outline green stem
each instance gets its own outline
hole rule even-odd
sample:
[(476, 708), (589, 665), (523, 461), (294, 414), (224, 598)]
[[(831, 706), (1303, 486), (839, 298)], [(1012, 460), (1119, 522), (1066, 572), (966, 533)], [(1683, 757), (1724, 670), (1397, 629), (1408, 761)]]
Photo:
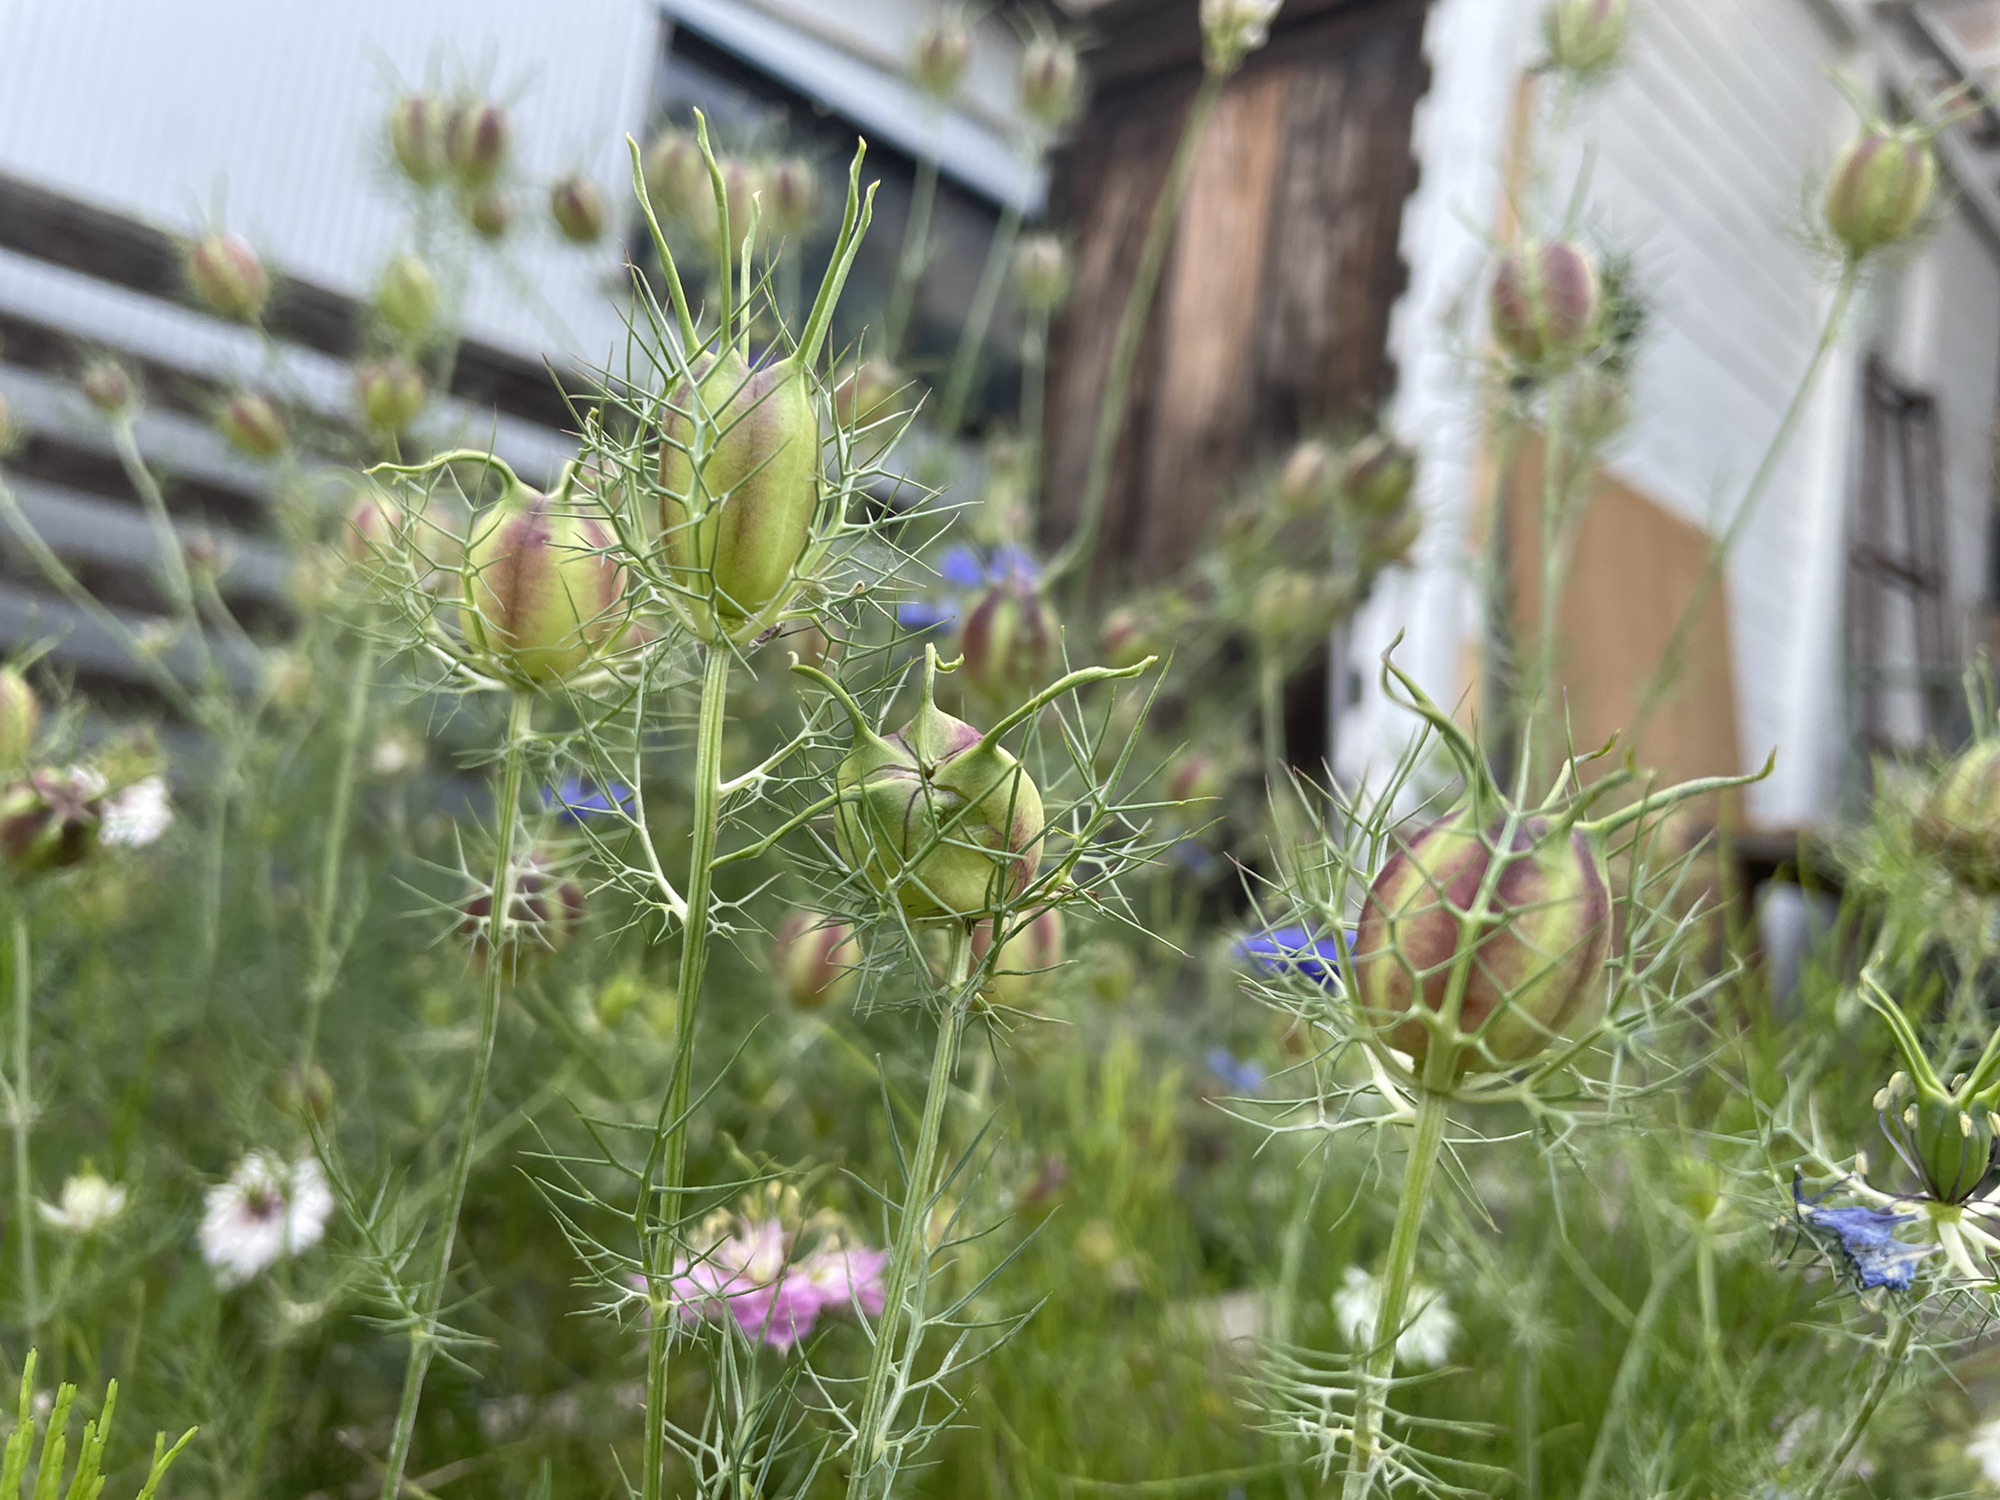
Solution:
[(1032, 538), (1040, 535), (1040, 507), (1045, 429), (1047, 357), (1051, 315), (1047, 308), (1030, 310), (1022, 347), (1022, 389), (1020, 413), (1022, 488), (1027, 536)]
[(1861, 1439), (1903, 1365), (1913, 1335), (1913, 1322), (1907, 1315), (1893, 1314), (1895, 1327), (1859, 1404), (1841, 1435), (1827, 1455), (1813, 1479), (1800, 1494), (1800, 1500), (1822, 1500), (1829, 1492), (1846, 1460)]
[(350, 826), (362, 731), (365, 724), (376, 654), (374, 639), (365, 628), (360, 631), (341, 725), (337, 762), (322, 850), (316, 901), (309, 928), (306, 961), (306, 1019), (299, 1060), (301, 1088), (307, 1085), (306, 1075), (315, 1062), (323, 1006), (339, 969), (333, 945), (333, 928), (338, 912), (341, 873)]
[(1554, 710), (1558, 659), (1557, 632), (1562, 593), (1566, 585), (1572, 538), (1569, 511), (1569, 464), (1564, 423), (1567, 386), (1559, 381), (1548, 390), (1542, 461), (1542, 489), (1540, 513), (1540, 538), (1542, 558), (1535, 674), (1529, 686), (1529, 702), (1523, 716), (1532, 733), (1539, 727), (1547, 736), (1552, 750), (1563, 742), (1562, 715)]
[[(970, 932), (962, 923), (951, 929), (942, 1011), (919, 1136), (906, 1173), (905, 1198), (887, 1277), (883, 1314), (879, 1317), (854, 1443), (847, 1493), (848, 1500), (867, 1500), (878, 1464), (886, 1456), (900, 1398), (896, 1377), (897, 1347), (902, 1338), (906, 1306), (932, 1208), (941, 1126), (972, 994), (968, 980), (971, 964)], [(922, 1335), (922, 1305), (915, 1308), (915, 1336)]]
[(1121, 316), (1098, 410), (1091, 454), (1074, 534), (1047, 571), (1051, 578), (1078, 569), (1079, 581), (1071, 587), (1071, 610), (1080, 606), (1090, 565), (1097, 547), (1116, 456), (1124, 428), (1131, 383), (1195, 156), (1227, 78), (1213, 70), (1206, 73), (1191, 105), (1152, 216)]
[(1397, 1339), (1403, 1328), (1423, 1227), (1442, 1144), (1450, 1096), (1427, 1086), (1419, 1090), (1418, 1108), (1371, 1346), (1358, 1387), (1348, 1470), (1342, 1492), (1343, 1500), (1365, 1500), (1373, 1487), (1376, 1440), (1387, 1403), (1388, 1382), (1393, 1374)]
[(897, 267), (885, 319), (883, 356), (892, 362), (899, 360), (918, 285), (929, 257), (930, 228), (935, 205), (939, 168), (935, 137), (938, 127), (934, 124), (932, 145), (919, 158)]
[(1595, 1500), (1610, 1460), (1614, 1437), (1622, 1427), (1624, 1414), (1643, 1371), (1655, 1326), (1668, 1294), (1694, 1255), (1697, 1241), (1686, 1241), (1664, 1268), (1655, 1276), (1636, 1315), (1614, 1379), (1612, 1390), (1590, 1455), (1578, 1500)]
[(28, 1347), (34, 1348), (40, 1333), (40, 1300), (36, 1250), (35, 1217), (30, 1148), (33, 1116), (31, 1065), (32, 985), (30, 933), (22, 894), (15, 892), (11, 921), (15, 1012), (14, 1056), (15, 1060), (13, 1142), (16, 1217), (18, 1229), (22, 1300)]
[(1516, 1394), (1516, 1450), (1519, 1469), (1519, 1500), (1540, 1500), (1540, 1396), (1539, 1347), (1534, 1341), (1526, 1341), (1521, 1349)]
[(205, 673), (213, 685), (216, 679), (216, 664), (204, 632), (182, 546), (165, 505), (164, 496), (139, 450), (131, 418), (128, 414), (113, 424), (115, 442), (123, 469), (141, 499), (160, 555), (162, 574), (171, 603), (201, 656)]
[(732, 655), (726, 644), (708, 647), (696, 739), (693, 823), (679, 979), (679, 998), (672, 1069), (659, 1120), (659, 1218), (647, 1221), (647, 1203), (640, 1202), (641, 1229), (652, 1314), (648, 1332), (644, 1451), (642, 1475), (642, 1500), (661, 1500), (665, 1463), (666, 1391), (674, 1323), (667, 1306), (673, 1259), (685, 1217), (684, 1184), (697, 1017), (709, 943), (713, 881), (722, 802), (722, 747)]
[(970, 397), (980, 359), (1011, 261), (1022, 223), (1021, 210), (1010, 204), (1002, 213), (989, 244), (988, 253), (947, 378), (940, 406), (939, 426), (948, 437), (958, 432)]
[(513, 695), (506, 732), (501, 792), (496, 808), (495, 852), (478, 1036), (463, 1123), (458, 1140), (432, 1278), (420, 1293), (419, 1322), (413, 1329), (401, 1398), (384, 1470), (382, 1500), (399, 1500), (428, 1366), (436, 1354), (436, 1336), (459, 1223), (474, 1156), (498, 1024), (502, 982), (510, 961), (506, 930), (514, 892), (514, 847), (524, 775), (525, 747), (532, 728), (534, 698), (522, 689)]
[(1711, 544), (1704, 569), (1678, 619), (1667, 646), (1648, 681), (1626, 737), (1635, 743), (1677, 677), (1691, 632), (1734, 547), (1756, 511), (1804, 415), (1810, 399), (1841, 332), (1858, 284), (1860, 262), (1850, 257), (1844, 268), (1813, 354), (1775, 433), (1727, 527)]

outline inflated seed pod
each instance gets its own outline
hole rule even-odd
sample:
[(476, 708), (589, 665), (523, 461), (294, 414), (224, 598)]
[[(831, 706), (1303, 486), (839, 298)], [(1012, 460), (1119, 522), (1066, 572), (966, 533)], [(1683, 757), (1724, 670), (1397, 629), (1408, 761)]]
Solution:
[(1828, 229), (1852, 257), (1857, 259), (1905, 238), (1918, 223), (1933, 194), (1937, 173), (1936, 158), (1928, 135), (1910, 127), (1892, 127), (1878, 122), (1866, 125), (1843, 147), (1826, 185), (1822, 208)]
[(974, 692), (991, 704), (1010, 706), (1027, 698), (1057, 675), (1061, 665), (1061, 625), (1042, 588), (1011, 576), (993, 581), (980, 591), (964, 614), (959, 627), (960, 670)]
[(1979, 893), (2000, 894), (2000, 739), (1979, 739), (1942, 769), (1919, 813), (1915, 829), (1918, 845), (1937, 858), (1956, 881)]
[(252, 323), (262, 314), (270, 295), (270, 278), (255, 250), (242, 237), (217, 230), (194, 242), (188, 249), (185, 264), (188, 282), (199, 299), (213, 312), (232, 321)]
[(217, 428), (230, 446), (249, 456), (264, 459), (274, 458), (283, 453), (289, 442), (287, 427), (275, 406), (265, 397), (255, 392), (239, 391), (228, 398), (215, 416)]
[(392, 256), (385, 266), (377, 284), (376, 306), (384, 322), (406, 337), (415, 338), (427, 332), (434, 322), (439, 307), (439, 292), (435, 278), (428, 265), (416, 255), (405, 252)]
[(467, 644), (510, 677), (534, 686), (554, 683), (588, 664), (623, 626), (624, 571), (609, 554), (610, 528), (578, 508), (559, 505), (552, 497), (521, 488), (480, 516), (467, 548), (460, 619)]
[(405, 96), (397, 101), (390, 114), (388, 128), (391, 150), (398, 167), (410, 181), (420, 186), (432, 186), (442, 179), (449, 166), (446, 148), (447, 107), (430, 95), (419, 93)]
[(561, 235), (574, 244), (590, 244), (602, 239), (609, 216), (603, 193), (594, 181), (584, 175), (572, 173), (559, 180), (551, 187), (549, 200), (551, 217)]
[(357, 402), (366, 427), (376, 433), (390, 436), (401, 432), (422, 414), (428, 399), (427, 384), (420, 370), (400, 355), (368, 362), (356, 368), (354, 379)]
[(1543, 28), (1550, 66), (1584, 80), (1602, 74), (1616, 62), (1626, 40), (1630, 21), (1628, 0), (1551, 0), (1543, 14)]
[(853, 925), (808, 910), (790, 912), (773, 938), (769, 968), (784, 996), (796, 1007), (809, 1010), (847, 1001), (859, 987), (862, 953)]
[(445, 156), (454, 175), (468, 187), (483, 187), (496, 176), (506, 159), (510, 138), (510, 127), (505, 111), (500, 105), (487, 100), (467, 99), (453, 105), (446, 118), (444, 136)]
[(1572, 242), (1529, 243), (1501, 260), (1490, 294), (1491, 321), (1497, 341), (1512, 358), (1528, 366), (1561, 366), (1595, 346), (1599, 338), (1603, 298), (1596, 264), (1587, 251)]
[(41, 717), (41, 706), (38, 697), (22, 672), (12, 665), (0, 667), (0, 771), (19, 771), (27, 762), (32, 752)]

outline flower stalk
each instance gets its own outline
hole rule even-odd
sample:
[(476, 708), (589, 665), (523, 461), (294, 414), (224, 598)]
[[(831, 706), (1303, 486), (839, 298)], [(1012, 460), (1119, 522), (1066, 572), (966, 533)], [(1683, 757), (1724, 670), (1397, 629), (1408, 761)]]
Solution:
[(343, 711), (334, 777), (328, 809), (315, 903), (307, 934), (306, 971), (306, 1016), (299, 1057), (299, 1077), (304, 1080), (315, 1062), (323, 1007), (340, 968), (332, 936), (339, 905), (342, 868), (351, 821), (362, 731), (367, 718), (376, 654), (374, 639), (365, 628), (359, 632)]
[(33, 1110), (31, 1065), (33, 980), (29, 927), (23, 894), (15, 891), (11, 916), (11, 953), (14, 985), (14, 1016), (13, 1145), (16, 1219), (24, 1322), (30, 1347), (38, 1341), (40, 1330), (40, 1302), (31, 1157)]

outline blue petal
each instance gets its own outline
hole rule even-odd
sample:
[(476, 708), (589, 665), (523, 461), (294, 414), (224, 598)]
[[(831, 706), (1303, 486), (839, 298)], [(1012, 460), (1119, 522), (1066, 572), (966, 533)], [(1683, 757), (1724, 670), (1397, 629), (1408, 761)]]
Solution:
[(1205, 1062), (1210, 1071), (1234, 1091), (1244, 1094), (1254, 1093), (1263, 1086), (1265, 1075), (1263, 1070), (1253, 1062), (1239, 1060), (1225, 1048), (1215, 1046), (1206, 1053)]
[(1243, 937), (1235, 947), (1238, 955), (1255, 963), (1267, 972), (1279, 975), (1294, 973), (1323, 988), (1331, 988), (1343, 957), (1343, 943), (1338, 936), (1317, 936), (1301, 926), (1292, 926)]
[(543, 788), (542, 801), (545, 808), (556, 808), (564, 821), (579, 824), (590, 818), (607, 815), (615, 811), (630, 814), (637, 803), (632, 789), (616, 783), (604, 785), (578, 778), (569, 778), (553, 789)]
[(1011, 582), (1025, 588), (1033, 588), (1040, 582), (1041, 574), (1040, 566), (1029, 552), (1015, 544), (1002, 544), (995, 549), (988, 570), (989, 582)]
[(986, 573), (976, 552), (969, 547), (957, 545), (945, 549), (938, 562), (938, 573), (946, 583), (957, 589), (969, 591), (980, 587), (986, 580)]
[(958, 618), (959, 610), (955, 603), (945, 600), (915, 600), (900, 604), (897, 609), (898, 624), (905, 632), (916, 633), (938, 629), (951, 624)]
[(1168, 852), (1173, 861), (1199, 879), (1207, 879), (1217, 871), (1218, 863), (1214, 855), (1193, 838), (1182, 838), (1171, 845)]
[(1794, 1175), (1794, 1199), (1800, 1219), (1809, 1228), (1830, 1236), (1862, 1290), (1883, 1288), (1901, 1292), (1911, 1289), (1919, 1263), (1938, 1252), (1935, 1245), (1912, 1245), (1895, 1239), (1897, 1229), (1914, 1221), (1917, 1216), (1864, 1206), (1826, 1207), (1818, 1206), (1827, 1193), (1814, 1198), (1803, 1193), (1799, 1177)]

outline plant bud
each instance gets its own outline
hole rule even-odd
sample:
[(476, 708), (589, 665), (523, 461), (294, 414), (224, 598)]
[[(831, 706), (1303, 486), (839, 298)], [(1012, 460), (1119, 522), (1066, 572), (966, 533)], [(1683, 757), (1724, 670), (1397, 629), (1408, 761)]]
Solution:
[(1383, 518), (1402, 511), (1413, 490), (1416, 474), (1416, 455), (1412, 450), (1378, 432), (1363, 439), (1348, 452), (1341, 474), (1341, 492), (1351, 509), (1365, 518)]
[(592, 244), (603, 237), (607, 221), (607, 210), (603, 194), (595, 182), (580, 174), (571, 174), (559, 180), (550, 190), (550, 210), (552, 218), (563, 237), (576, 244)]
[(1333, 627), (1332, 595), (1315, 575), (1296, 568), (1278, 567), (1267, 570), (1257, 584), (1251, 611), (1251, 624), (1259, 636), (1273, 644), (1294, 643), (1324, 635)]
[(349, 564), (369, 567), (392, 559), (405, 564), (416, 584), (430, 586), (463, 567), (466, 548), (462, 527), (454, 521), (450, 506), (440, 495), (429, 498), (421, 511), (408, 514), (392, 495), (376, 490), (363, 494), (348, 511), (340, 547)]
[[(1433, 1041), (1432, 1027), (1413, 1013), (1417, 1005), (1440, 1014), (1462, 978), (1455, 1034), (1468, 1040), (1456, 1050), (1454, 1074), (1502, 1070), (1539, 1054), (1556, 1036), (1577, 1036), (1596, 1023), (1604, 1002), (1604, 972), (1610, 936), (1610, 895), (1602, 856), (1581, 831), (1554, 829), (1542, 818), (1521, 817), (1505, 853), (1494, 849), (1505, 829), (1499, 821), (1481, 830), (1468, 806), (1401, 843), (1371, 884), (1353, 949), (1357, 998), (1368, 1024), (1381, 1030), (1386, 1044), (1413, 1057), (1421, 1072)], [(1463, 926), (1491, 875), (1490, 907), (1472, 935)]]
[(1628, 0), (1552, 0), (1543, 13), (1543, 28), (1550, 66), (1579, 78), (1592, 78), (1613, 66), (1624, 44), (1629, 26)]
[(1917, 819), (1915, 831), (1918, 844), (1937, 859), (1958, 882), (1981, 894), (2000, 894), (2000, 739), (1980, 739), (1958, 756), (1940, 773)]
[[(580, 882), (551, 868), (550, 860), (538, 851), (516, 870), (501, 937), (503, 972), (516, 979), (523, 968), (563, 950), (582, 927), (586, 912), (586, 894)], [(460, 903), (459, 934), (470, 941), (475, 968), (483, 971), (490, 959), (493, 893), (482, 889)]]
[(1201, 0), (1199, 16), (1204, 45), (1204, 66), (1212, 73), (1227, 75), (1235, 71), (1248, 53), (1260, 49), (1268, 42), (1270, 24), (1280, 8), (1281, 0)]
[(1205, 802), (1219, 799), (1227, 789), (1227, 773), (1222, 763), (1212, 756), (1199, 751), (1186, 751), (1168, 764), (1165, 789), (1168, 800), (1178, 803)]
[(446, 149), (447, 110), (439, 101), (427, 95), (414, 94), (398, 100), (391, 113), (388, 126), (390, 143), (397, 165), (408, 179), (419, 186), (432, 186), (442, 178), (449, 164)]
[(41, 716), (39, 699), (23, 674), (16, 668), (10, 665), (0, 668), (0, 771), (17, 771), (25, 765), (32, 751)]
[(857, 709), (850, 707), (857, 742), (836, 772), (835, 834), (841, 858), (881, 895), (896, 900), (910, 919), (975, 922), (1021, 896), (1041, 866), (1044, 813), (1038, 789), (1015, 758), (996, 743), (986, 743), (977, 729), (936, 709), (928, 675), (919, 712), (886, 740), (871, 731)]
[(787, 360), (749, 368), (734, 351), (700, 362), (693, 387), (684, 381), (672, 399), (661, 436), (658, 480), (663, 493), (660, 519), (666, 558), (685, 586), (729, 633), (787, 595), (797, 566), (810, 543), (819, 500), (821, 449), (817, 410), (805, 375)]
[(439, 292), (433, 273), (424, 261), (412, 254), (398, 252), (385, 266), (377, 287), (376, 306), (386, 324), (397, 332), (409, 338), (417, 338), (429, 331), (436, 316), (439, 303)]
[(1838, 157), (1824, 193), (1823, 211), (1828, 229), (1855, 260), (1909, 235), (1931, 200), (1937, 174), (1936, 159), (1928, 137), (1911, 129), (1870, 123), (1848, 142)]
[(467, 223), (481, 238), (491, 241), (502, 239), (511, 230), (513, 219), (513, 207), (506, 194), (496, 187), (488, 187), (461, 199), (461, 210)]
[(186, 272), (190, 286), (202, 303), (221, 317), (242, 323), (254, 323), (265, 309), (270, 290), (269, 276), (256, 253), (240, 236), (216, 231), (192, 244), (186, 256)]
[(1281, 508), (1287, 516), (1304, 517), (1318, 513), (1326, 507), (1338, 490), (1336, 458), (1330, 445), (1318, 439), (1305, 439), (1295, 446), (1280, 471), (1277, 483), (1277, 492)]
[(24, 879), (54, 869), (72, 866), (87, 858), (98, 846), (106, 789), (103, 777), (85, 768), (74, 766), (62, 770), (48, 769), (32, 772), (0, 793), (0, 859), (15, 878)]
[(715, 220), (713, 193), (707, 167), (693, 133), (678, 129), (667, 129), (657, 135), (643, 157), (642, 169), (648, 193), (657, 213), (667, 221), (677, 223), (701, 236), (712, 232)]
[(1106, 664), (1116, 668), (1133, 667), (1150, 656), (1161, 654), (1162, 632), (1157, 621), (1136, 607), (1127, 606), (1116, 609), (1106, 616), (1100, 631), (1100, 652)]
[(778, 238), (795, 239), (809, 232), (819, 216), (821, 187), (819, 175), (811, 161), (803, 157), (794, 156), (781, 159), (770, 168), (765, 189), (764, 209), (770, 233)]
[(814, 1010), (832, 1003), (845, 1003), (859, 986), (862, 951), (852, 926), (810, 911), (795, 911), (786, 917), (774, 938), (769, 967), (786, 999), (801, 1009)]
[(1424, 516), (1420, 506), (1410, 502), (1399, 511), (1383, 520), (1369, 530), (1362, 539), (1363, 562), (1367, 568), (1376, 569), (1393, 564), (1408, 564), (1424, 528)]
[(1586, 251), (1569, 241), (1546, 244), (1531, 242), (1502, 260), (1491, 291), (1490, 308), (1495, 336), (1504, 351), (1520, 363), (1532, 366), (1561, 366), (1597, 344), (1603, 298), (1595, 263)]
[(137, 404), (137, 387), (134, 378), (124, 365), (110, 357), (92, 359), (83, 369), (79, 383), (84, 396), (96, 410), (108, 417), (117, 418), (130, 412)]
[(520, 488), (483, 514), (468, 544), (460, 621), (468, 644), (517, 679), (540, 686), (555, 682), (585, 665), (623, 626), (624, 571), (607, 552), (612, 540), (607, 526), (571, 508), (558, 509), (552, 497)]
[(1076, 106), (1080, 71), (1076, 49), (1066, 41), (1049, 37), (1039, 37), (1030, 41), (1024, 50), (1020, 78), (1020, 99), (1023, 110), (1033, 121), (1047, 131), (1056, 131), (1068, 122)]
[(286, 424), (271, 402), (257, 392), (241, 391), (231, 396), (216, 415), (217, 428), (231, 447), (249, 456), (262, 459), (275, 458), (284, 452), (289, 440)]
[(1070, 268), (1067, 253), (1060, 239), (1052, 234), (1032, 234), (1022, 238), (1016, 250), (1014, 268), (1016, 285), (1023, 304), (1035, 312), (1050, 312), (1060, 307), (1068, 295), (1070, 284)]
[[(983, 997), (990, 1003), (1018, 1010), (1027, 1010), (1065, 960), (1065, 920), (1060, 908), (1048, 907), (1037, 912), (1025, 925), (1017, 927), (1001, 946), (993, 961)], [(972, 928), (971, 949), (974, 962), (984, 962), (993, 942), (994, 922), (989, 919)]]
[(489, 101), (464, 100), (453, 105), (446, 120), (444, 141), (446, 158), (454, 174), (468, 187), (481, 187), (490, 182), (504, 163), (509, 145), (509, 125), (503, 107)]
[(842, 427), (858, 429), (905, 414), (914, 404), (914, 396), (907, 379), (897, 366), (885, 358), (871, 357), (837, 376), (833, 393), (834, 413)]
[(1011, 575), (988, 584), (977, 597), (960, 622), (959, 646), (964, 674), (970, 688), (990, 703), (1007, 707), (1027, 699), (1055, 676), (1061, 665), (1061, 627), (1054, 610), (1039, 588)]
[(366, 427), (377, 434), (393, 436), (408, 427), (423, 411), (427, 402), (427, 387), (422, 373), (407, 360), (399, 356), (360, 365), (355, 372), (355, 386), (358, 402)]
[(325, 1124), (330, 1117), (336, 1098), (335, 1084), (324, 1068), (315, 1063), (302, 1070), (295, 1064), (281, 1075), (272, 1091), (273, 1101), (282, 1114), (309, 1126)]
[(911, 77), (920, 89), (938, 101), (949, 100), (957, 91), (971, 59), (971, 39), (964, 26), (954, 20), (943, 20), (930, 25), (918, 36), (912, 51), (910, 65)]

